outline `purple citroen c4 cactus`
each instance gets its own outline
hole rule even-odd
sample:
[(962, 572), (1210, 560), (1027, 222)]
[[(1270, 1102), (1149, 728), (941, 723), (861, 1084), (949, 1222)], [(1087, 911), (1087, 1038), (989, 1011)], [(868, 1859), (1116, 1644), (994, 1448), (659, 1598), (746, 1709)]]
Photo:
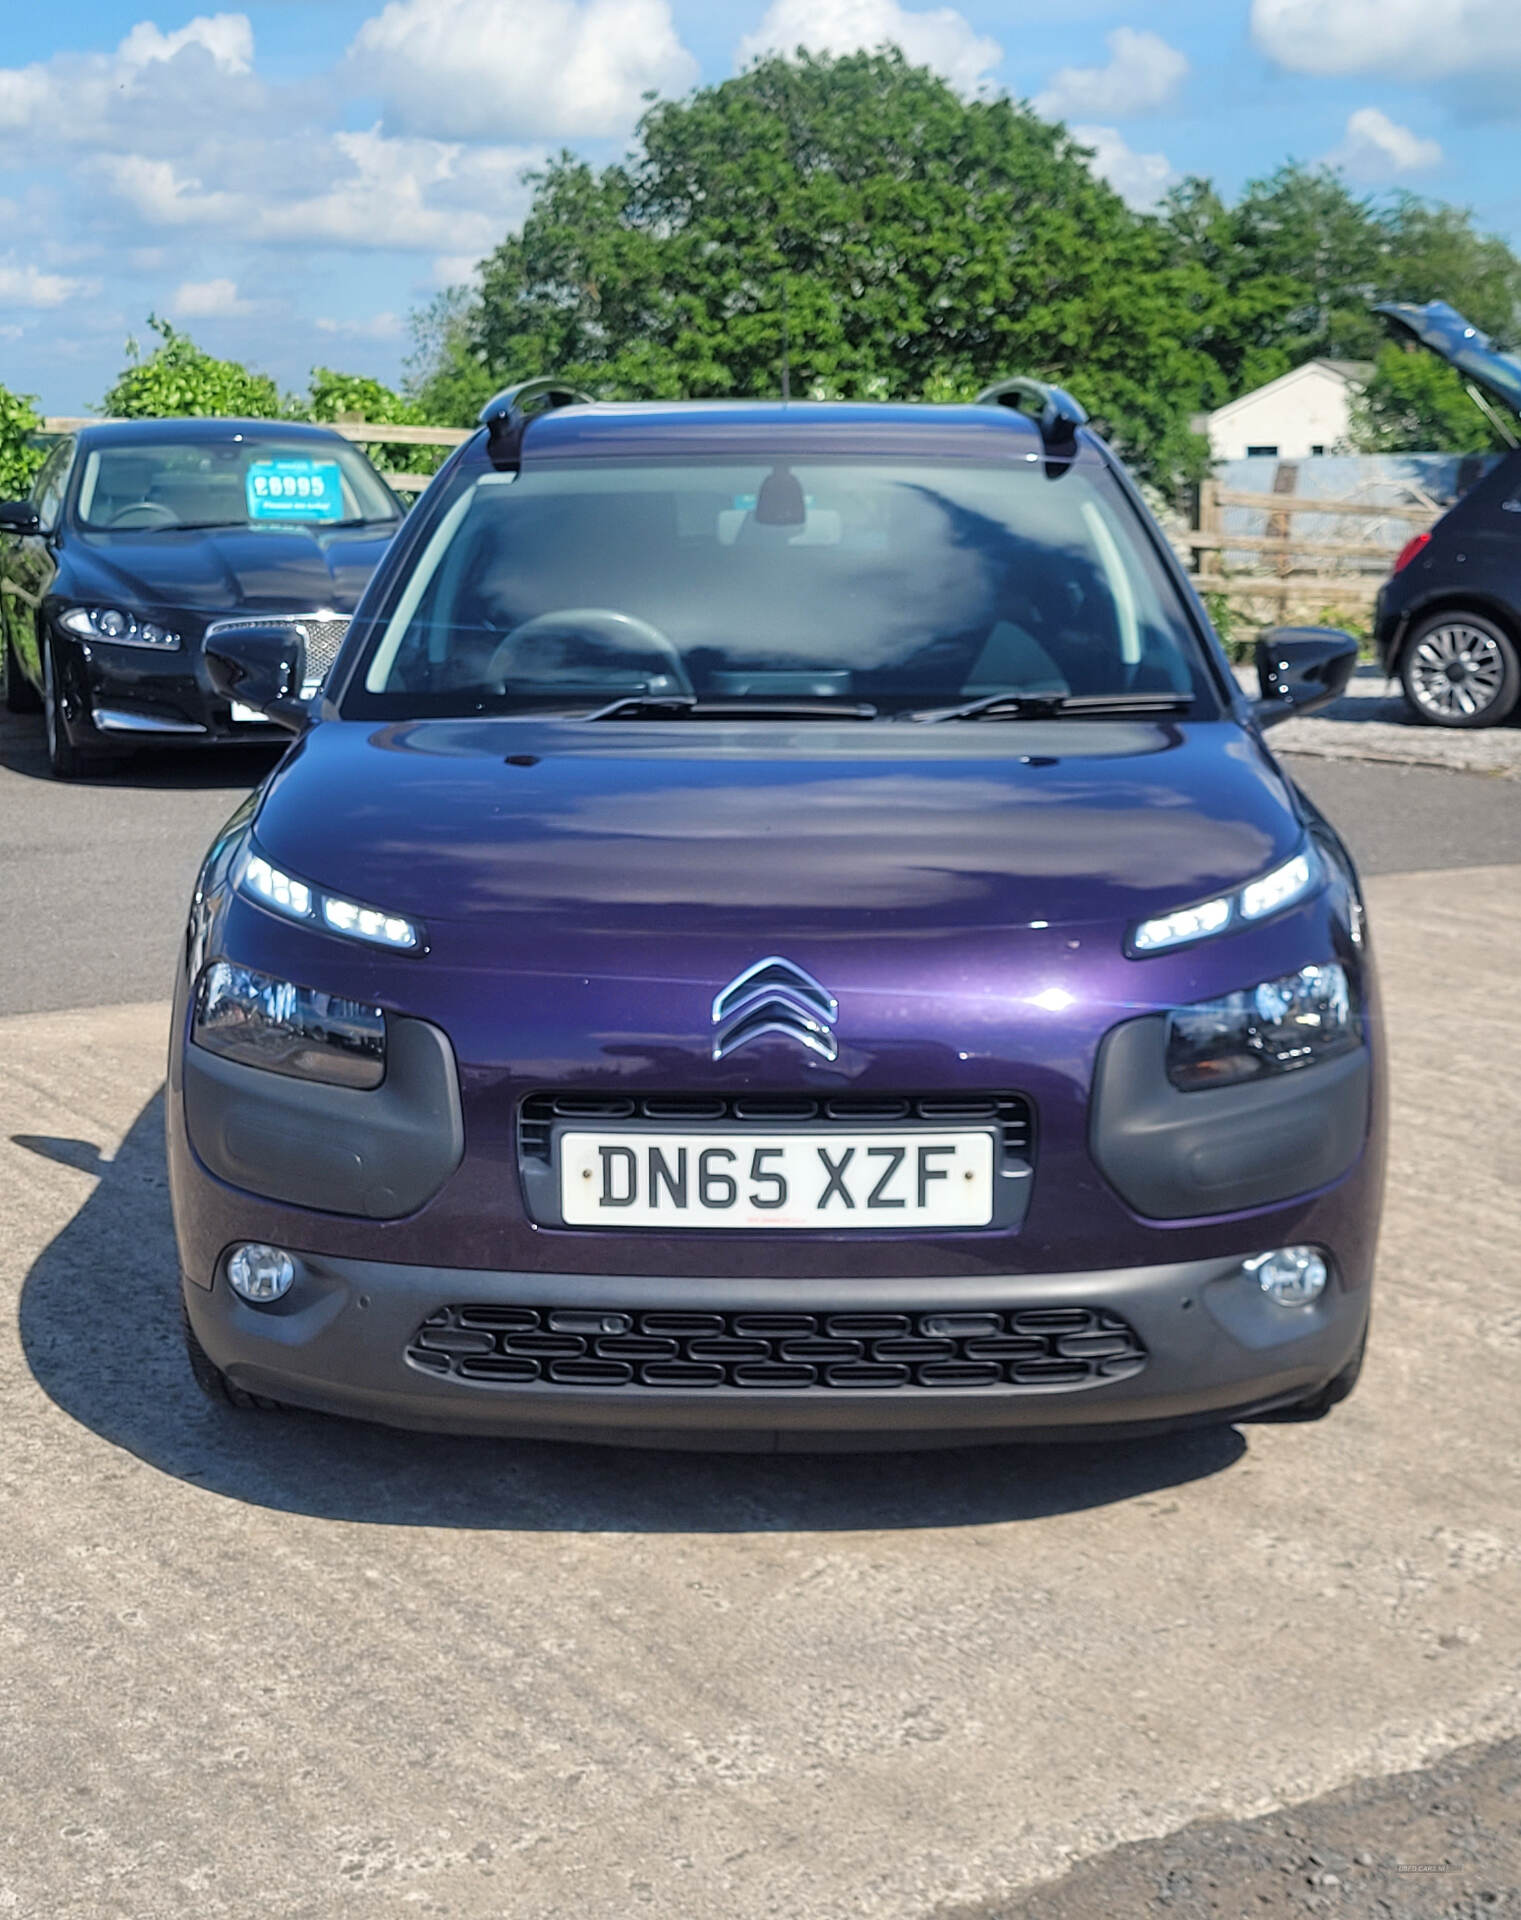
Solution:
[(1022, 379), (964, 405), (594, 404), (548, 380), (504, 393), (430, 487), (375, 574), (321, 695), (303, 699), (300, 646), (287, 627), (227, 634), (209, 647), (218, 685), (299, 734), (283, 762), (218, 836), (195, 889), (174, 1013), (167, 1131), (190, 1362), (203, 1386), (239, 1405), (290, 1403), (420, 1428), (797, 1448), (1158, 1430), (1190, 1420), (1317, 1416), (1351, 1390), (1365, 1341), (1383, 1165), (1383, 1095), (1375, 984), (1356, 877), (1341, 842), (1266, 750), (1264, 726), (1336, 696), (1356, 647), (1324, 629), (1278, 631), (1259, 648), (1260, 700), (1240, 692), (1194, 594), (1125, 473), (1066, 394)]

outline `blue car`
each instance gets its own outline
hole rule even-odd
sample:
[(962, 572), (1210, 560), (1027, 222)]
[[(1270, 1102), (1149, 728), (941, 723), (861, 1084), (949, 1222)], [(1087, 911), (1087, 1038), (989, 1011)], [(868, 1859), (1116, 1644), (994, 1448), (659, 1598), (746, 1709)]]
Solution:
[(1262, 729), (1343, 689), (1356, 645), (1323, 629), (1273, 634), (1260, 651), (1261, 699), (1240, 692), (1196, 597), (1124, 471), (1065, 394), (1022, 379), (967, 405), (592, 404), (548, 380), (500, 396), (406, 521), (365, 592), (318, 698), (290, 629), (242, 630), (207, 642), (216, 685), (297, 735), (283, 762), (217, 838), (197, 884), (175, 999), (168, 1109), (169, 1158), (190, 1360), (203, 1387), (238, 1406), (291, 1404), (419, 1428), (754, 1447), (868, 1446), (1156, 1431), (1197, 1420), (1319, 1416), (1351, 1390), (1364, 1349), (1383, 1172), (1383, 1076), (1374, 975), (1356, 877), (1342, 843), (1270, 755)]

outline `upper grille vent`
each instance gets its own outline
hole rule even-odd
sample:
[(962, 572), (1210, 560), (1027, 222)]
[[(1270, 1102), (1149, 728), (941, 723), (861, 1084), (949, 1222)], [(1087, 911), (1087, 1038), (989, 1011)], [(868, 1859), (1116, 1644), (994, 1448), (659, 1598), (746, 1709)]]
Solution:
[(1033, 1118), (1028, 1100), (1017, 1094), (822, 1097), (745, 1095), (719, 1096), (635, 1096), (582, 1093), (539, 1093), (526, 1097), (520, 1111), (520, 1149), (525, 1159), (550, 1162), (552, 1129), (557, 1121), (583, 1123), (640, 1121), (678, 1125), (738, 1125), (770, 1128), (814, 1124), (862, 1125), (903, 1123), (956, 1127), (996, 1125), (1005, 1158), (1029, 1159), (1033, 1146)]

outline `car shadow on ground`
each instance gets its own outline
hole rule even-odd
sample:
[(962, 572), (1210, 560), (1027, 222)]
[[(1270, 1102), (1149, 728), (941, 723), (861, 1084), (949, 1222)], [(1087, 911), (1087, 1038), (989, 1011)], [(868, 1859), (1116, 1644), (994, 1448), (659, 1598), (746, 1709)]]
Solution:
[(1033, 1519), (1132, 1499), (1222, 1472), (1242, 1457), (1246, 1444), (1235, 1429), (1217, 1428), (1140, 1441), (864, 1455), (689, 1453), (405, 1433), (306, 1413), (243, 1413), (211, 1404), (193, 1386), (182, 1351), (159, 1093), (146, 1105), (112, 1161), (86, 1141), (20, 1134), (16, 1144), (99, 1178), (90, 1199), (36, 1260), (23, 1286), (19, 1312), (22, 1348), (37, 1383), (66, 1414), (155, 1468), (222, 1496), (277, 1510), (362, 1523), (537, 1531), (712, 1532), (876, 1530), (987, 1524)]
[[(87, 776), (67, 784), (92, 788), (130, 787), (159, 790), (244, 789), (258, 785), (273, 768), (288, 742), (273, 742), (140, 750), (127, 757), (103, 762)], [(0, 714), (0, 766), (22, 777), (51, 781), (40, 716), (4, 714)]]

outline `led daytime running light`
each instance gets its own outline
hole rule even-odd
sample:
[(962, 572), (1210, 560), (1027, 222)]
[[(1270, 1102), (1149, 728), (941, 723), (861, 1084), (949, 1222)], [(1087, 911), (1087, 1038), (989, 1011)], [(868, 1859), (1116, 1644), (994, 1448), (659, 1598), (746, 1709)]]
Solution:
[(420, 923), (314, 887), (276, 867), (262, 855), (250, 848), (244, 857), (236, 884), (242, 894), (289, 918), (354, 939), (396, 951), (422, 952), (425, 942)]
[(1142, 956), (1213, 937), (1241, 923), (1253, 923), (1278, 912), (1304, 897), (1318, 884), (1321, 874), (1319, 861), (1308, 848), (1276, 868), (1232, 892), (1137, 924), (1130, 933), (1129, 946), (1131, 953)]
[(178, 650), (182, 645), (179, 633), (151, 620), (142, 618), (116, 607), (96, 608), (77, 606), (67, 609), (59, 618), (59, 624), (67, 631), (82, 638), (103, 640), (113, 645), (145, 648), (162, 651)]

